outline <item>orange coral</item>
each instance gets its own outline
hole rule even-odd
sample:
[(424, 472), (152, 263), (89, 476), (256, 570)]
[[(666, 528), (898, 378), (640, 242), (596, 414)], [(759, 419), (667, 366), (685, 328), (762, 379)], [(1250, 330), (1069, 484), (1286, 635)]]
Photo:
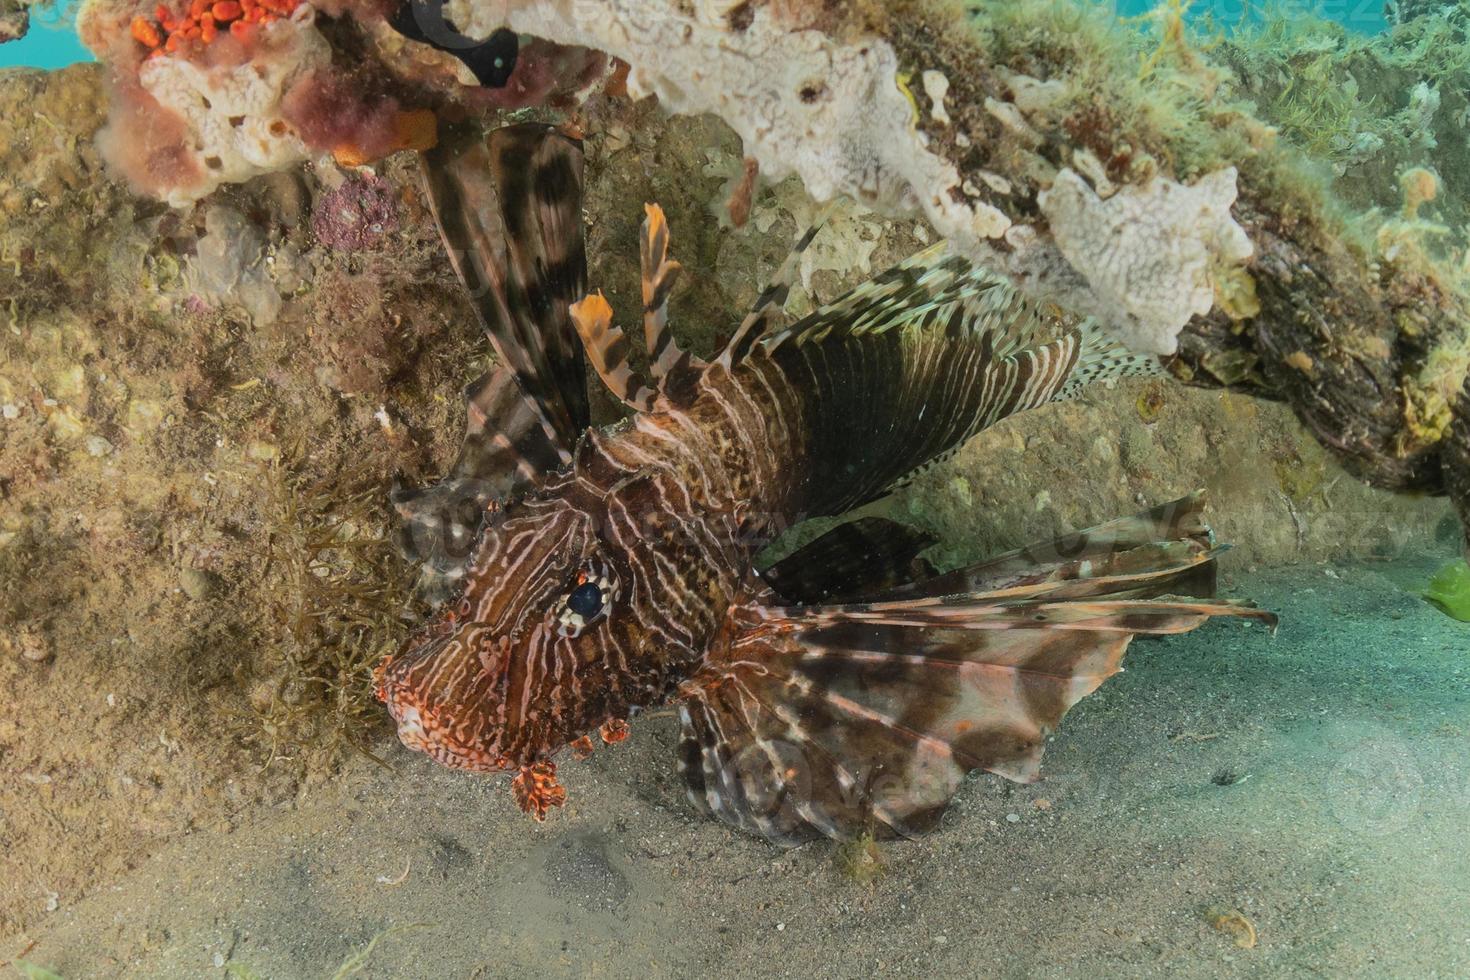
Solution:
[(156, 49), (163, 44), (163, 38), (157, 26), (141, 17), (135, 17), (131, 25), (131, 35), (138, 42), (151, 49)]
[(180, 51), (191, 41), (210, 44), (226, 29), (237, 38), (244, 39), (249, 36), (255, 24), (264, 24), (292, 14), (303, 0), (191, 0), (188, 9), (179, 17), (163, 3), (155, 8), (153, 21), (140, 16), (134, 19), (131, 26), (132, 37), (140, 44), (149, 49), (149, 57)]

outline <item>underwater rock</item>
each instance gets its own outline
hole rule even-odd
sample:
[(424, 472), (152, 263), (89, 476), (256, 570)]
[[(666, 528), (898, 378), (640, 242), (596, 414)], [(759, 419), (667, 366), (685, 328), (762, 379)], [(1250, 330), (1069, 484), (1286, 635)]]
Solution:
[(0, 0), (0, 43), (17, 40), (25, 36), (29, 27), (29, 13), (27, 9), (28, 4), (17, 0)]
[(185, 279), (200, 298), (216, 303), (228, 303), (242, 308), (258, 327), (273, 323), (281, 310), (282, 300), (265, 263), (266, 243), (264, 235), (239, 212), (229, 206), (221, 204), (209, 208), (205, 216), (206, 234), (198, 240), (197, 254), (186, 267)]
[(14, 653), (23, 660), (33, 664), (46, 664), (54, 658), (54, 652), (42, 634), (34, 628), (23, 627), (0, 639), (0, 644), (7, 653)]
[(180, 587), (186, 596), (197, 602), (207, 600), (217, 588), (217, 578), (210, 572), (190, 566), (185, 566), (180, 569), (179, 578)]
[(375, 175), (365, 174), (347, 179), (335, 189), (321, 196), (314, 206), (311, 217), (312, 231), (319, 241), (332, 248), (345, 251), (357, 251), (374, 246), (399, 228), (399, 220), (396, 193), (385, 181)]

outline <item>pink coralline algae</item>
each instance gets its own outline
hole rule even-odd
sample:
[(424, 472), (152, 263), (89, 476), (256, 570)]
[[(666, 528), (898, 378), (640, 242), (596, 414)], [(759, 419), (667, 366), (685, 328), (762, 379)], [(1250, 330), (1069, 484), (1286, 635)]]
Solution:
[(331, 248), (344, 251), (357, 251), (373, 247), (399, 227), (399, 216), (395, 194), (389, 183), (374, 175), (369, 174), (351, 178), (319, 199), (312, 212), (312, 230), (318, 240)]

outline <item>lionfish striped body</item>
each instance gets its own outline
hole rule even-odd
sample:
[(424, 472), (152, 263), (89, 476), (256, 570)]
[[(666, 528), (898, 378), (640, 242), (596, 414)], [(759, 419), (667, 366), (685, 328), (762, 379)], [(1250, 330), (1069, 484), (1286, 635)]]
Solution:
[[(378, 671), (378, 691), (397, 721), (401, 740), (452, 767), (513, 773), (518, 801), (538, 817), (563, 800), (552, 756), (589, 750), (593, 732), (615, 741), (639, 708), (675, 703), (684, 729), (679, 764), (694, 804), (730, 823), (774, 840), (920, 830), (938, 816), (968, 770), (1034, 779), (1043, 740), (1069, 706), (1115, 671), (1132, 634), (1184, 632), (1213, 615), (1264, 615), (1239, 604), (1164, 597), (1209, 594), (1216, 550), (1199, 518), (1200, 497), (939, 576), (918, 555), (932, 540), (914, 529), (876, 517), (845, 523), (758, 574), (756, 558), (770, 539), (801, 518), (840, 514), (882, 495), (992, 422), (1068, 395), (1090, 380), (1146, 371), (1151, 362), (1124, 352), (1084, 325), (1043, 341), (1043, 319), (1004, 282), (934, 248), (781, 331), (775, 325), (794, 263), (789, 262), (717, 358), (707, 364), (678, 348), (668, 331), (666, 305), (680, 266), (668, 257), (668, 224), (652, 205), (643, 229), (644, 331), (651, 376), (644, 380), (627, 363), (627, 341), (600, 295), (584, 296), (577, 144), (542, 127), (517, 127), (429, 156), (426, 170), (441, 229), (505, 366), (471, 388), (467, 444), (448, 479), (430, 490), (395, 496), (431, 591), (447, 598), (437, 616)], [(604, 430), (588, 426), (582, 354), (635, 415)]]

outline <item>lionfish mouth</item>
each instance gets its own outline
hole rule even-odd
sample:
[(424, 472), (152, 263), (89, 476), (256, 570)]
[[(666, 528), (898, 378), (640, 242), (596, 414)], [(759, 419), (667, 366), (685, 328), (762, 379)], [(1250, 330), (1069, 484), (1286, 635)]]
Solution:
[(410, 688), (394, 678), (392, 668), (396, 658), (388, 655), (374, 669), (375, 694), (395, 721), (400, 742), (411, 750), (424, 753), (440, 764), (460, 770), (489, 773), (511, 771), (518, 768), (509, 759), (457, 738), (454, 732), (437, 722), (435, 712), (424, 710)]

